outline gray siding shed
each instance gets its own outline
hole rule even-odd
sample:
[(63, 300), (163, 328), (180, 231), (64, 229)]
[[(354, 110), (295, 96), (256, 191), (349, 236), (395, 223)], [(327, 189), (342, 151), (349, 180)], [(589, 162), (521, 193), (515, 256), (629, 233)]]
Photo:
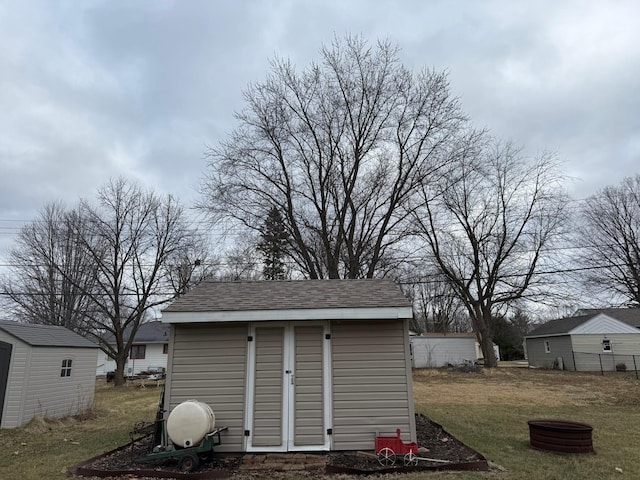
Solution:
[(408, 325), (412, 314), (411, 306), (396, 284), (387, 280), (306, 280), (302, 281), (239, 282), (204, 282), (163, 311), (163, 320), (171, 324), (172, 332), (170, 344), (165, 407), (169, 411), (184, 400), (195, 399), (209, 403), (215, 412), (217, 425), (229, 427), (219, 451), (288, 451), (373, 449), (376, 434), (393, 434), (400, 427), (404, 441), (416, 441)]
[(0, 392), (0, 399), (4, 398), (1, 407), (0, 428), (14, 428), (24, 425), (35, 416), (52, 417), (61, 417), (76, 414), (85, 410), (93, 404), (95, 385), (95, 368), (97, 357), (98, 346), (82, 337), (62, 327), (42, 325), (21, 324), (16, 322), (0, 321), (0, 341), (4, 346), (9, 345), (10, 354), (2, 359), (0, 369), (6, 369), (7, 377), (4, 392)]

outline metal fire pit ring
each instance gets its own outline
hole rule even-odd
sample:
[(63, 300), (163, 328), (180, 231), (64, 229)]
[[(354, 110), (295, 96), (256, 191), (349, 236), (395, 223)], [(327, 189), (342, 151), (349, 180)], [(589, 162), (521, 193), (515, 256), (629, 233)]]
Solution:
[(528, 421), (530, 436), (530, 443), (533, 448), (559, 453), (567, 453), (571, 454), (580, 453), (593, 453), (592, 435), (593, 427), (588, 424), (564, 420), (552, 420), (545, 419), (541, 420), (532, 420)]

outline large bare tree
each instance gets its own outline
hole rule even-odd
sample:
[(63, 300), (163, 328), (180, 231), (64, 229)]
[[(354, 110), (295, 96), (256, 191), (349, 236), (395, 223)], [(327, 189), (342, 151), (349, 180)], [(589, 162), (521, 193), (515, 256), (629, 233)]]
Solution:
[(466, 147), (459, 149), (455, 169), (451, 170), (439, 185), (427, 184), (423, 190), (423, 203), (414, 216), (418, 234), (425, 241), (427, 262), (434, 264), (464, 304), (480, 342), (486, 366), (493, 367), (497, 363), (493, 348), (493, 320), (501, 308), (524, 296), (542, 292), (549, 284), (549, 278), (544, 274), (554, 269), (553, 261), (566, 224), (566, 200), (560, 184), (561, 178), (552, 157), (546, 154), (530, 161), (509, 143), (487, 140), (484, 134), (469, 135)]
[[(121, 177), (108, 182), (98, 191), (97, 202), (81, 201), (78, 214), (90, 225), (91, 234), (82, 238), (84, 247), (97, 269), (97, 290), (87, 293), (95, 308), (94, 327), (99, 333), (100, 347), (116, 361), (115, 385), (124, 384), (124, 370), (128, 355), (136, 333), (141, 323), (154, 315), (154, 310), (165, 304), (180, 291), (172, 291), (171, 269), (192, 244), (192, 237), (182, 208), (175, 198), (144, 190), (138, 185)], [(114, 336), (115, 346), (102, 340), (107, 332)]]
[(88, 234), (88, 225), (73, 212), (68, 211), (62, 203), (54, 202), (43, 207), (36, 219), (24, 226), (21, 230), (9, 255), (9, 272), (3, 279), (1, 288), (3, 293), (10, 301), (15, 317), (22, 322), (63, 326), (77, 332), (84, 334), (91, 330), (92, 304), (85, 292), (94, 291), (96, 286), (96, 269), (83, 247), (81, 239)]
[(466, 122), (457, 99), (451, 97), (446, 73), (427, 70), (415, 74), (400, 64), (397, 48), (385, 41), (373, 47), (358, 37), (347, 37), (321, 49), (320, 60), (299, 73), (289, 61), (277, 59), (272, 62), (271, 73), (264, 82), (250, 85), (244, 93), (246, 108), (236, 115), (239, 125), (226, 141), (208, 151), (208, 169), (202, 185), (200, 207), (217, 219), (226, 218), (258, 233), (270, 209), (276, 208), (281, 212), (289, 244), (287, 250), (300, 273), (309, 278), (354, 278), (381, 275), (393, 267), (397, 247), (406, 237), (410, 201), (422, 185), (444, 169), (462, 125)]
[(596, 194), (587, 199), (582, 210), (583, 225), (580, 242), (583, 247), (582, 262), (585, 268), (586, 278), (589, 286), (598, 288), (598, 293), (608, 294), (610, 303), (623, 303), (636, 307), (640, 306), (640, 175), (624, 179), (619, 185), (606, 187)]
[[(141, 323), (155, 316), (156, 310), (176, 296), (186, 291), (193, 283), (207, 273), (206, 250), (200, 238), (188, 225), (182, 208), (174, 197), (159, 195), (123, 178), (118, 178), (110, 181), (98, 190), (97, 201), (82, 200), (77, 208), (69, 211), (57, 204), (46, 207), (39, 218), (25, 227), (12, 254), (14, 264), (9, 290), (20, 318), (29, 322), (62, 324), (77, 332), (95, 339), (103, 350), (116, 361), (115, 385), (124, 384), (124, 367), (136, 333)], [(115, 338), (115, 345), (105, 340)]]

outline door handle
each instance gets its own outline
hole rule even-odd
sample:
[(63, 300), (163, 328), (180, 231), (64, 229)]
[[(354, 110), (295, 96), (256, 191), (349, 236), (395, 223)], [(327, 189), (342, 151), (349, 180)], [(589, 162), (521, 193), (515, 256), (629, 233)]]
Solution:
[(290, 379), (291, 377), (291, 385), (294, 385), (294, 378), (295, 376), (292, 372)]

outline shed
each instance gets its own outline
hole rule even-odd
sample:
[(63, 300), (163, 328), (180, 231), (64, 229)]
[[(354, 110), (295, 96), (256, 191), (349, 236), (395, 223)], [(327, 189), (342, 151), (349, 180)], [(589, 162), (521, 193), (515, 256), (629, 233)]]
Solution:
[(620, 319), (630, 317), (628, 322), (613, 317), (610, 312), (591, 310), (586, 314), (552, 320), (537, 327), (525, 337), (526, 348), (529, 365), (533, 367), (566, 369), (580, 371), (596, 371), (615, 370), (617, 365), (624, 364), (626, 368), (632, 369), (640, 367), (640, 330), (634, 324), (633, 316), (626, 313), (618, 315)]
[(209, 404), (215, 412), (217, 425), (229, 427), (219, 451), (252, 452), (318, 451), (373, 449), (376, 434), (394, 435), (399, 427), (404, 441), (416, 441), (409, 342), (409, 322), (413, 308), (398, 286), (388, 279), (322, 280), (231, 282), (205, 281), (163, 311), (163, 320), (171, 324), (165, 403), (167, 412), (186, 399), (196, 399)]
[(438, 333), (426, 333), (422, 335), (411, 337), (411, 341), (413, 358), (413, 366), (416, 368), (436, 368), (451, 365), (463, 364), (469, 362), (474, 363), (478, 358), (476, 348), (477, 339), (475, 333), (452, 333), (448, 334)]
[[(146, 371), (154, 372), (166, 370), (168, 354), (169, 326), (159, 321), (151, 321), (141, 325), (135, 335), (125, 368), (125, 376), (134, 376)], [(98, 356), (96, 372), (96, 376), (105, 376), (108, 372), (116, 370), (116, 362), (100, 349)], [(115, 337), (111, 335), (105, 337), (106, 342), (115, 345)], [(124, 331), (124, 340), (128, 341), (130, 334), (130, 329)]]
[(98, 345), (63, 327), (57, 326), (26, 324), (10, 321), (0, 321), (0, 428), (12, 428), (24, 425), (35, 416), (52, 417), (61, 417), (77, 414), (84, 411), (93, 404), (95, 385), (95, 368), (97, 359)]

